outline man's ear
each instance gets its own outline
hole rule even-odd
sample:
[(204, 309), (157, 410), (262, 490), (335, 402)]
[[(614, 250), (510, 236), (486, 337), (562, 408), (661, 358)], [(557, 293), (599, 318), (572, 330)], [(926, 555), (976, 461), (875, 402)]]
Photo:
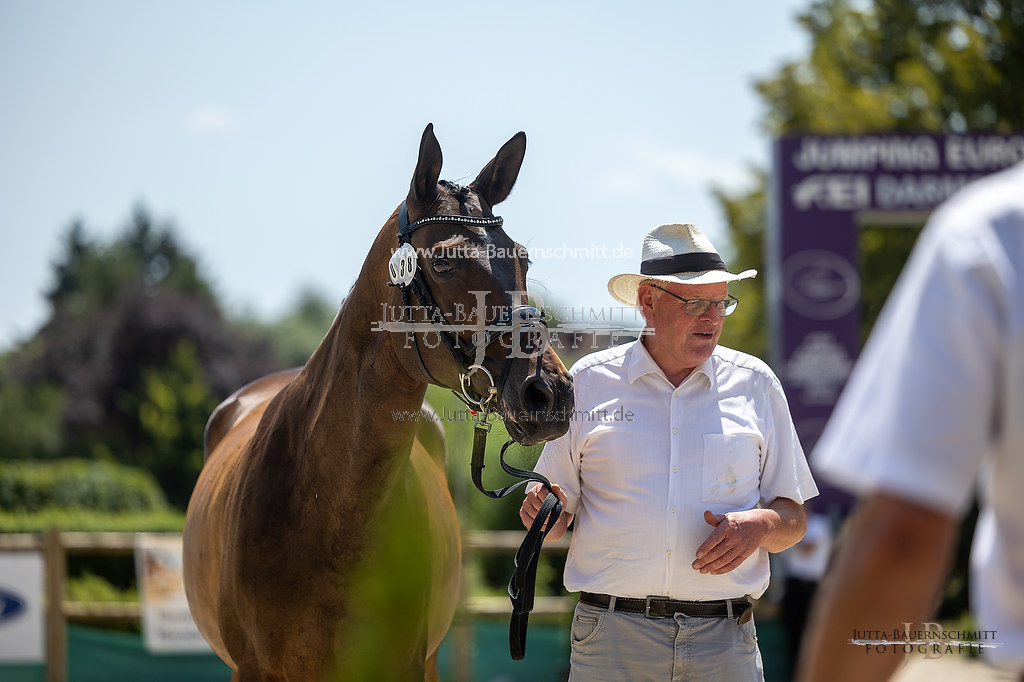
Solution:
[(653, 289), (648, 282), (644, 282), (639, 285), (637, 295), (638, 303), (641, 309), (641, 312), (646, 314), (646, 311), (651, 309), (654, 294), (653, 293)]

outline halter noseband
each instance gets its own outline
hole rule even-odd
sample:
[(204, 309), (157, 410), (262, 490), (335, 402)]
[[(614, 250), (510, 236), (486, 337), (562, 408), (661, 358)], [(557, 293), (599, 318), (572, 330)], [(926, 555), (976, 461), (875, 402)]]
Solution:
[[(500, 384), (496, 386), (494, 376), (481, 364), (476, 362), (477, 356), (510, 329), (527, 329), (547, 326), (543, 314), (534, 307), (525, 305), (514, 306), (491, 325), (487, 326), (481, 337), (468, 344), (462, 343), (458, 334), (451, 326), (433, 296), (422, 273), (422, 268), (417, 267), (411, 281), (407, 284), (390, 284), (401, 288), (404, 308), (410, 307), (410, 293), (415, 295), (426, 313), (428, 321), (448, 349), (459, 369), (462, 393), (460, 397), (472, 408), (484, 411), (493, 409), (503, 387), (514, 355), (511, 351), (498, 378)], [(412, 233), (421, 226), (436, 223), (446, 223), (485, 228), (503, 226), (503, 220), (500, 216), (482, 217), (442, 214), (423, 216), (410, 224), (406, 202), (399, 208), (398, 223), (398, 245), (411, 244)], [(471, 377), (476, 370), (482, 370), (490, 383), (487, 395), (479, 397), (472, 396)], [(414, 334), (416, 355), (421, 367), (434, 382), (441, 385), (427, 368), (423, 360)]]

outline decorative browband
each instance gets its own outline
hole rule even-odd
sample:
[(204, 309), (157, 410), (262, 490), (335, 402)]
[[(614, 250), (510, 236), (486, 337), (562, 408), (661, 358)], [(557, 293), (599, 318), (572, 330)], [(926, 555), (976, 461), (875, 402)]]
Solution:
[(501, 226), (504, 220), (498, 215), (490, 218), (444, 214), (425, 216), (409, 224), (406, 204), (404, 201), (399, 212), (399, 229), (398, 236), (400, 240), (422, 225), (433, 223), (456, 223), (466, 225), (484, 227)]
[(689, 272), (702, 272), (712, 270), (726, 270), (725, 264), (717, 253), (699, 252), (654, 258), (642, 261), (639, 272), (644, 275), (668, 275)]

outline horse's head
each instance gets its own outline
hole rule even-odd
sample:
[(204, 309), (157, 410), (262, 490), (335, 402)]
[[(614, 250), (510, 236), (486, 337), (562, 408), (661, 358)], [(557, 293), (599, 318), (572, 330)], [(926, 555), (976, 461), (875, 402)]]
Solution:
[(405, 326), (394, 336), (396, 351), (407, 371), (421, 380), (459, 390), (472, 401), (500, 413), (512, 438), (529, 445), (557, 437), (566, 432), (573, 407), (571, 376), (548, 343), (542, 314), (529, 304), (525, 278), (529, 264), (526, 249), (511, 239), (491, 210), (508, 196), (516, 180), (525, 154), (526, 136), (521, 132), (508, 141), (467, 187), (439, 180), (443, 154), (430, 124), (421, 138), (418, 160), (407, 198), (397, 213), (398, 228), (392, 242), (390, 305), (399, 311)]

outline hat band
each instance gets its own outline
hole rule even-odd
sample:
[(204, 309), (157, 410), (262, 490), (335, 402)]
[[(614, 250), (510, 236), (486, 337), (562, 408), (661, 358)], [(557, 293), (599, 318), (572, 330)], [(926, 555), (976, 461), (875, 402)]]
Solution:
[(702, 272), (712, 270), (726, 270), (725, 264), (717, 253), (697, 252), (648, 259), (641, 262), (640, 273), (644, 275), (668, 275), (687, 272)]

